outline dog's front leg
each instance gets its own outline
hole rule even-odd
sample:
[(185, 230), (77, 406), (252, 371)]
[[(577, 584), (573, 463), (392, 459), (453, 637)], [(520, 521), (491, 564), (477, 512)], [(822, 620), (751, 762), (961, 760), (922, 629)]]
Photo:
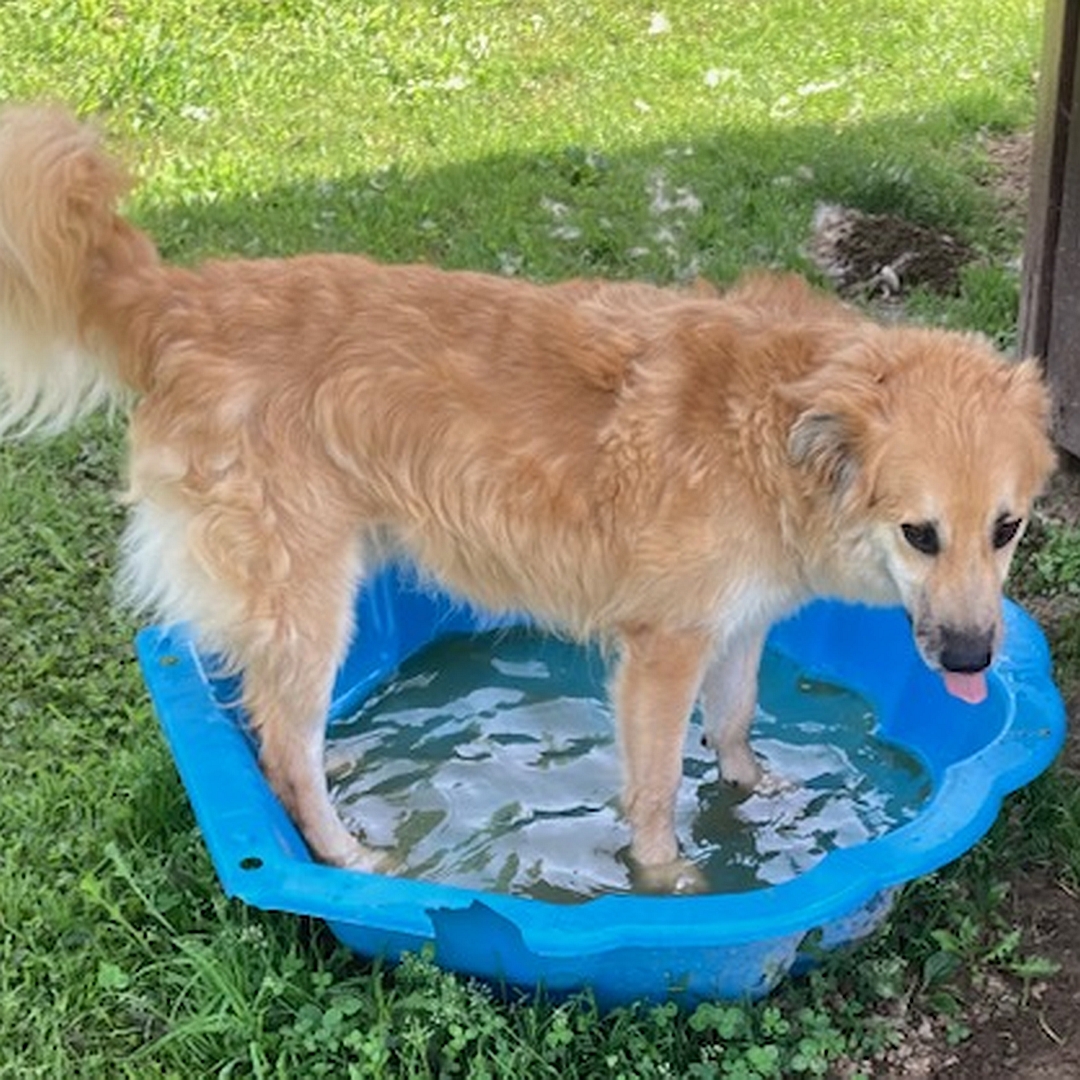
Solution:
[(764, 774), (750, 746), (749, 733), (755, 713), (758, 689), (758, 673), (765, 640), (765, 631), (750, 631), (725, 644), (711, 661), (704, 676), (701, 699), (705, 743), (716, 752), (722, 780), (752, 791), (762, 783)]
[(645, 871), (675, 863), (679, 855), (674, 826), (674, 807), (681, 776), (687, 722), (697, 696), (711, 644), (709, 635), (700, 631), (663, 631), (649, 626), (622, 629), (622, 652), (611, 690), (617, 717), (624, 772), (623, 810), (632, 830), (632, 857)]

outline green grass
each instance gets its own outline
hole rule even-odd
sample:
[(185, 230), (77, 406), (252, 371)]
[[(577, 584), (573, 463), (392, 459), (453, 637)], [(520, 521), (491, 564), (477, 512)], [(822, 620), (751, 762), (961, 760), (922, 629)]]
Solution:
[[(725, 282), (752, 263), (809, 269), (803, 251), (814, 206), (824, 200), (906, 215), (960, 235), (981, 253), (956, 300), (916, 297), (911, 307), (922, 318), (981, 329), (1008, 343), (1015, 335), (1019, 222), (1003, 218), (986, 187), (982, 138), (1024, 129), (1032, 122), (1039, 3), (972, 0), (734, 0), (692, 3), (331, 3), (318, 0), (8, 0), (0, 6), (0, 98), (58, 97), (100, 118), (141, 178), (129, 207), (172, 259), (336, 249), (553, 279), (587, 272), (668, 282), (697, 273)], [(913, 1008), (937, 1018), (945, 1037), (963, 1037), (963, 977), (990, 969), (1025, 981), (1043, 972), (996, 911), (1009, 878), (1036, 863), (1080, 881), (1076, 783), (1059, 770), (1014, 799), (989, 839), (959, 864), (911, 888), (885, 934), (754, 1007), (708, 1003), (689, 1015), (641, 1006), (601, 1017), (589, 1001), (504, 1003), (419, 959), (391, 973), (341, 953), (321, 926), (224, 901), (133, 665), (130, 620), (112, 604), (123, 428), (96, 417), (62, 440), (0, 448), (0, 1076), (729, 1076), (822, 1075), (838, 1061), (860, 1061), (889, 1043)], [(1075, 591), (1080, 572), (1080, 539), (1063, 526), (1023, 569), (1026, 587)], [(1080, 628), (1066, 621), (1055, 644), (1063, 684), (1080, 678)], [(662, 8), (668, 29), (649, 33)]]

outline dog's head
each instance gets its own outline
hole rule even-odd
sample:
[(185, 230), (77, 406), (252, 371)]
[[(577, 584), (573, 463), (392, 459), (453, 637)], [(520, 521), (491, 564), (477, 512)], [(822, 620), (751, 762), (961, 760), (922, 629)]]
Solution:
[(1054, 465), (1054, 455), (1046, 433), (1048, 398), (1035, 361), (1006, 362), (979, 336), (909, 328), (865, 327), (827, 363), (795, 387), (796, 416), (788, 437), (791, 456), (820, 492), (823, 488), (835, 516), (842, 549), (832, 553), (832, 572), (844, 593), (872, 601), (898, 598), (911, 618), (917, 647), (928, 666), (941, 673), (950, 693), (972, 703), (986, 695), (985, 672), (1000, 645), (1002, 634), (1001, 588), (1033, 503)]

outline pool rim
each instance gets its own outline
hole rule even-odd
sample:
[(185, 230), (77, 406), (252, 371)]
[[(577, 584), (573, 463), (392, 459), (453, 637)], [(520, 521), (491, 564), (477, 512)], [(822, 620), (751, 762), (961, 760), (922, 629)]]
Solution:
[(149, 690), (224, 891), (255, 907), (320, 918), (330, 923), (362, 926), (402, 939), (434, 940), (432, 914), (483, 905), (520, 929), (526, 947), (537, 956), (569, 957), (628, 949), (692, 950), (743, 945), (806, 932), (850, 915), (889, 889), (937, 869), (967, 851), (989, 830), (1006, 796), (1041, 773), (1056, 755), (1065, 738), (1065, 707), (1050, 677), (1050, 654), (1038, 624), (1014, 602), (1005, 601), (1008, 647), (990, 673), (991, 697), (1007, 709), (999, 734), (975, 754), (947, 769), (913, 820), (862, 844), (829, 852), (812, 868), (783, 883), (748, 892), (673, 896), (615, 894), (564, 904), (439, 883), (333, 868), (313, 862), (298, 832), (259, 772), (253, 745), (235, 713), (214, 699), (206, 668), (185, 626), (151, 627), (138, 633), (137, 649)]

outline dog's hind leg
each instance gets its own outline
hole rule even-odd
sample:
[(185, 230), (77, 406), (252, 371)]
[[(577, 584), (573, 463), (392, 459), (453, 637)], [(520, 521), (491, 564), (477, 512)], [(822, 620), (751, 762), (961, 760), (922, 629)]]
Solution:
[[(157, 504), (143, 503), (134, 514), (128, 542), (133, 579), (166, 578), (168, 585), (159, 589), (168, 616), (195, 624), (201, 643), (242, 675), (242, 702), (260, 746), (260, 763), (268, 781), (319, 860), (334, 865), (374, 869), (381, 856), (359, 844), (341, 822), (328, 795), (324, 765), (325, 727), (335, 674), (351, 637), (354, 596), (362, 571), (362, 554), (355, 529), (347, 520), (333, 520), (328, 507), (321, 513), (286, 514), (284, 498), (227, 499), (203, 499), (198, 509), (185, 508), (169, 516)], [(140, 586), (153, 600), (154, 586)]]
[(758, 674), (766, 633), (753, 630), (725, 644), (709, 664), (702, 685), (702, 704), (704, 743), (717, 753), (721, 777), (725, 781), (747, 790), (754, 790), (763, 782), (763, 771), (750, 746), (749, 733), (755, 713), (758, 690)]
[(280, 798), (318, 860), (332, 865), (373, 870), (383, 865), (386, 855), (363, 846), (344, 826), (329, 799), (324, 763), (325, 727), (335, 673), (346, 648), (352, 628), (351, 616), (354, 577), (334, 575), (329, 562), (317, 580), (301, 581), (291, 578), (288, 586), (270, 600), (270, 613), (254, 622), (255, 631), (242, 645), (243, 702), (260, 742), (260, 764), (273, 790)]
[(329, 799), (324, 770), (325, 721), (334, 666), (321, 652), (326, 642), (314, 637), (298, 649), (295, 642), (269, 641), (266, 648), (248, 659), (244, 672), (244, 704), (260, 740), (260, 766), (317, 859), (332, 865), (374, 868), (376, 855), (364, 849), (342, 824)]
[(631, 853), (638, 866), (648, 869), (675, 863), (679, 855), (674, 826), (674, 806), (682, 771), (685, 736), (689, 716), (695, 702), (711, 644), (708, 634), (698, 631), (666, 632), (647, 627), (623, 628), (621, 654), (612, 689), (619, 730), (624, 772), (623, 811), (633, 830)]

